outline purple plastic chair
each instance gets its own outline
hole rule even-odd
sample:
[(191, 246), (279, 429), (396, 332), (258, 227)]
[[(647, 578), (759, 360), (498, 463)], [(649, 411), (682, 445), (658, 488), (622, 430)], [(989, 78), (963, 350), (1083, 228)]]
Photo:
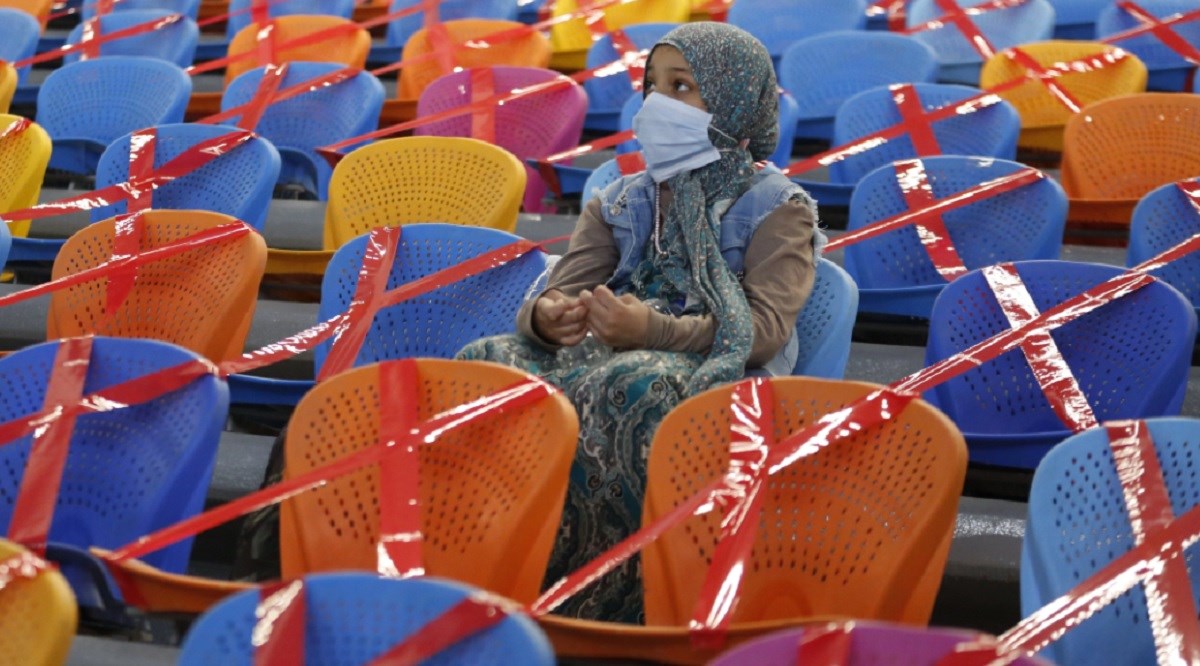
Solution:
[[(495, 144), (511, 152), (520, 159), (539, 158), (579, 146), (588, 101), (583, 89), (577, 84), (571, 82), (560, 89), (519, 98), (495, 109)], [(472, 78), (474, 70), (465, 70), (443, 76), (429, 85), (419, 97), (417, 109), (418, 118), (470, 104), (472, 100)], [(491, 70), (493, 78), (493, 91), (498, 94), (564, 77), (555, 71), (537, 68), (499, 66), (476, 69)], [(415, 134), (454, 137), (472, 137), (472, 114), (465, 114), (416, 128)], [(535, 170), (527, 165), (527, 180), (524, 205), (525, 212), (542, 212), (546, 186)]]

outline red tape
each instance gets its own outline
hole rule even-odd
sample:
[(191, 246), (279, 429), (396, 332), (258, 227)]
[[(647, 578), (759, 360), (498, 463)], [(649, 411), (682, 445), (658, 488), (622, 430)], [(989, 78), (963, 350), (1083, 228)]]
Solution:
[(260, 587), (260, 600), (255, 612), (256, 622), (251, 635), (251, 641), (254, 646), (254, 666), (302, 666), (305, 662), (305, 636), (306, 594), (303, 580), (288, 582)]
[(1177, 181), (1175, 185), (1185, 196), (1195, 212), (1200, 216), (1200, 181), (1193, 180)]
[(868, 17), (883, 15), (886, 17), (889, 32), (903, 32), (906, 28), (906, 10), (907, 0), (879, 0), (868, 6), (866, 13)]
[(1054, 99), (1073, 113), (1078, 113), (1084, 105), (1055, 80), (1062, 74), (1058, 70), (1044, 67), (1034, 58), (1019, 47), (1014, 47), (1004, 51), (1005, 56), (1014, 61), (1031, 73), (1033, 78), (1045, 87)]
[(0, 133), (0, 141), (13, 137), (19, 136), (33, 124), (28, 118), (18, 117), (3, 129)]
[(942, 151), (934, 133), (931, 123), (926, 115), (917, 91), (912, 84), (899, 84), (891, 87), (893, 101), (901, 117), (902, 122), (918, 156), (928, 156), (941, 155)]
[[(246, 103), (196, 121), (202, 124), (222, 124), (234, 118), (244, 118), (237, 125), (245, 129), (254, 129), (268, 106), (291, 99), (301, 95), (330, 87), (355, 78), (363, 70), (355, 67), (345, 67), (303, 81), (281, 90), (273, 89), (263, 102), (260, 96), (263, 92), (261, 87), (254, 98)], [(251, 123), (243, 116), (258, 113), (258, 118)]]
[(384, 456), (380, 461), (379, 540), (377, 547), (377, 571), (387, 577), (408, 577), (424, 575), (422, 550), (423, 540), (419, 493), (421, 468), (419, 450), (421, 442), (408, 436), (419, 422), (417, 408), (419, 380), (416, 363), (410, 359), (379, 365), (379, 395), (388, 397), (388, 408), (380, 410), (380, 446), (394, 450), (393, 455)]
[(970, 17), (992, 11), (1006, 9), (1025, 4), (1029, 0), (992, 0), (967, 8), (960, 7), (955, 0), (933, 0), (944, 14), (921, 25), (904, 30), (904, 34), (915, 34), (921, 32), (940, 29), (951, 24), (957, 29), (976, 52), (985, 60), (995, 55), (995, 48)]
[(645, 66), (648, 55), (648, 51), (639, 50), (623, 29), (617, 29), (609, 32), (611, 43), (618, 56), (618, 60), (625, 65), (634, 92), (642, 90), (645, 73)]
[(496, 116), (497, 106), (485, 103), (495, 97), (494, 84), (494, 70), (490, 68), (475, 68), (470, 71), (470, 95), (472, 107), (482, 107), (472, 113), (471, 118), (471, 137), (496, 145)]
[(73, 45), (69, 44), (54, 50), (38, 54), (13, 63), (13, 68), (18, 69), (59, 59), (69, 54), (84, 51), (109, 42), (149, 33), (176, 23), (184, 18), (181, 14), (174, 13), (165, 16), (100, 35), (90, 40)]
[(1116, 3), (1117, 7), (1127, 12), (1142, 24), (1141, 27), (1108, 36), (1100, 41), (1110, 44), (1146, 34), (1150, 34), (1191, 64), (1200, 65), (1200, 51), (1171, 28), (1175, 25), (1200, 20), (1200, 10), (1176, 14), (1160, 20), (1140, 6), (1126, 0), (1121, 0)]
[(241, 107), (242, 111), (237, 127), (249, 131), (254, 131), (266, 110), (274, 101), (280, 85), (286, 76), (289, 68), (288, 62), (278, 65), (272, 65), (265, 68), (254, 95), (251, 100)]
[[(538, 161), (539, 173), (550, 189), (557, 195), (562, 195), (561, 183), (552, 165), (572, 160), (580, 156), (606, 149), (636, 138), (632, 130), (625, 130), (556, 154), (545, 157)], [(641, 161), (644, 171), (644, 160), (638, 152), (638, 158), (631, 158), (627, 156), (633, 153), (626, 153), (618, 156), (618, 165), (624, 158), (626, 166), (631, 167), (636, 164), (632, 159), (637, 159)]]
[(797, 645), (797, 665), (850, 666), (851, 658), (853, 622), (843, 623), (833, 623), (820, 627), (806, 627)]
[(384, 654), (370, 662), (369, 666), (414, 666), (467, 638), (500, 623), (509, 616), (520, 611), (519, 607), (511, 601), (480, 591), (463, 600), (421, 627), (414, 633)]
[[(941, 277), (949, 282), (968, 271), (954, 245), (940, 212), (934, 212), (919, 220), (914, 220), (913, 225), (923, 247)], [(937, 203), (932, 191), (923, 162), (918, 159), (897, 161), (894, 165), (898, 184), (910, 210), (927, 208)], [(996, 191), (992, 190), (981, 193), (981, 197), (973, 198), (972, 202), (995, 195)]]

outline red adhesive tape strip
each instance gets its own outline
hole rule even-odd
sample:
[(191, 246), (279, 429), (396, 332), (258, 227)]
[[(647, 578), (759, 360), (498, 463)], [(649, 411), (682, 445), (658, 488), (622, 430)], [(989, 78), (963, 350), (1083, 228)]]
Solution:
[(126, 214), (117, 216), (114, 221), (113, 249), (109, 262), (114, 266), (113, 270), (109, 273), (103, 322), (97, 329), (101, 330), (110, 324), (117, 312), (126, 301), (136, 282), (138, 263), (131, 260), (140, 253), (144, 230), (144, 218), (141, 212), (130, 215)]
[(490, 67), (475, 68), (470, 71), (470, 98), (472, 107), (477, 106), (481, 107), (471, 114), (471, 137), (493, 144), (496, 144), (496, 116), (497, 106), (485, 103), (496, 96), (494, 86), (494, 71)]
[(648, 51), (639, 50), (623, 29), (617, 29), (609, 32), (611, 43), (618, 56), (618, 60), (624, 64), (634, 91), (641, 91), (645, 74), (645, 67)]
[[(196, 121), (201, 124), (221, 124), (233, 119), (256, 113), (260, 116), (254, 121), (253, 126), (247, 127), (250, 123), (246, 120), (239, 121), (238, 126), (247, 129), (254, 129), (268, 106), (291, 99), (301, 95), (333, 86), (352, 79), (363, 71), (358, 67), (345, 67), (340, 69), (308, 79), (283, 89), (272, 92), (264, 103), (258, 96), (246, 103)], [(256, 108), (256, 104), (263, 104), (261, 109)]]
[[(633, 130), (625, 130), (556, 154), (545, 157), (538, 161), (539, 173), (550, 189), (557, 195), (562, 195), (562, 187), (557, 175), (551, 165), (564, 162), (601, 150), (607, 149), (635, 138)], [(641, 162), (644, 164), (644, 157)]]
[(33, 124), (28, 118), (18, 117), (4, 128), (0, 133), (0, 142), (11, 137), (15, 137), (23, 133), (29, 126)]
[(266, 67), (261, 77), (253, 97), (243, 108), (237, 127), (250, 131), (255, 130), (268, 106), (274, 102), (280, 85), (286, 76), (289, 68), (289, 63), (283, 63)]
[(260, 590), (260, 599), (255, 612), (256, 622), (251, 635), (251, 640), (254, 647), (254, 666), (302, 666), (305, 662), (306, 589), (302, 580), (296, 580), (263, 586)]
[[(941, 277), (949, 282), (968, 271), (954, 245), (940, 212), (933, 212), (922, 219), (914, 220), (913, 225), (923, 248)], [(928, 208), (937, 203), (930, 184), (922, 161), (918, 159), (897, 161), (894, 165), (898, 185), (910, 210)], [(997, 195), (995, 190), (981, 192), (981, 197), (985, 198)]]
[[(1168, 31), (1177, 36), (1170, 28), (1176, 25), (1200, 20), (1200, 9), (1178, 14), (1158, 20), (1140, 7), (1131, 2), (1117, 2), (1117, 6), (1127, 11), (1142, 23), (1142, 26), (1110, 35), (1100, 40), (1105, 43), (1111, 44), (1131, 38), (1148, 34), (1153, 34), (1166, 43), (1162, 36)], [(1184, 55), (1181, 51), (1179, 55)]]
[(1175, 183), (1176, 186), (1187, 198), (1194, 211), (1200, 216), (1200, 182), (1193, 180), (1186, 180)]
[(806, 627), (797, 645), (796, 666), (851, 666), (852, 633), (855, 628), (853, 621), (846, 623), (832, 623), (819, 627)]
[(932, 124), (928, 119), (918, 93), (912, 84), (899, 84), (891, 87), (892, 99), (901, 117), (901, 121), (904, 126), (918, 156), (933, 156), (942, 154), (940, 146), (933, 131)]
[[(1140, 6), (1128, 0), (1121, 0), (1115, 4), (1150, 29), (1155, 38), (1188, 62), (1194, 65), (1200, 65), (1200, 51), (1193, 45), (1176, 32), (1164, 21), (1159, 21), (1156, 17)], [(1196, 19), (1200, 19), (1200, 11), (1192, 12)]]
[(73, 45), (69, 44), (59, 48), (32, 56), (13, 63), (13, 67), (18, 69), (60, 59), (66, 55), (73, 53), (81, 52), (106, 43), (159, 30), (180, 21), (184, 18), (181, 14), (174, 13), (162, 17), (96, 36), (94, 40)]
[(459, 642), (491, 627), (515, 613), (520, 612), (520, 608), (513, 602), (481, 591), (470, 596), (436, 617), (384, 654), (370, 662), (368, 666), (415, 666)]
[(1042, 84), (1050, 93), (1054, 99), (1073, 113), (1077, 113), (1085, 106), (1055, 79), (1060, 75), (1057, 70), (1049, 69), (1043, 66), (1034, 58), (1019, 47), (1012, 47), (1004, 51), (1005, 56), (1014, 61), (1031, 73), (1033, 78)]
[(379, 365), (380, 396), (388, 396), (388, 408), (380, 410), (380, 446), (392, 449), (393, 453), (380, 459), (379, 540), (377, 547), (377, 572), (389, 577), (408, 577), (424, 575), (422, 550), (423, 538), (419, 494), (421, 468), (419, 450), (421, 442), (408, 436), (419, 422), (417, 406), (419, 379), (416, 363), (411, 358)]

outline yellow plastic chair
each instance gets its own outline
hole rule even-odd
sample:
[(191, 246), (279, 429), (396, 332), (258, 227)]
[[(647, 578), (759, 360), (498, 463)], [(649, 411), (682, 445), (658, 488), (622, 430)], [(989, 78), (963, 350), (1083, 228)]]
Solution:
[[(927, 624), (948, 554), (967, 465), (966, 443), (952, 421), (928, 403), (915, 399), (893, 420), (854, 439), (837, 443), (771, 476), (765, 487), (762, 520), (742, 581), (740, 601), (732, 617), (731, 643), (784, 627), (836, 616)], [(647, 547), (642, 556), (647, 627), (638, 627), (547, 618), (543, 623), (560, 656), (704, 663), (715, 654), (694, 650), (687, 641), (687, 628), (717, 542), (723, 511), (692, 518)], [(657, 519), (728, 470), (729, 408), (732, 384), (690, 398), (667, 415), (654, 438), (650, 453), (643, 525)], [(879, 388), (870, 383), (797, 377), (774, 378), (776, 442)]]
[(10, 63), (4, 62), (0, 62), (0, 113), (6, 114), (9, 110), (17, 85), (17, 73)]
[[(682, 23), (688, 21), (693, 11), (693, 0), (638, 0), (630, 3), (613, 5), (604, 10), (604, 26), (609, 31), (641, 23)], [(592, 34), (582, 17), (551, 27), (550, 41), (553, 51), (550, 67), (562, 71), (572, 71), (584, 69), (586, 65), (586, 54), (593, 42)], [(571, 14), (586, 8), (589, 3), (576, 0), (557, 0), (553, 7), (552, 16)]]
[[(1061, 103), (1042, 82), (1032, 79), (1017, 87), (999, 95), (1013, 105), (1021, 117), (1022, 129), (1018, 142), (1019, 147), (1040, 151), (1061, 152), (1063, 128), (1074, 113)], [(1121, 61), (1091, 72), (1071, 72), (1053, 80), (1084, 107), (1099, 100), (1145, 91), (1148, 74), (1145, 65), (1131, 53)], [(1024, 45), (1019, 48), (1043, 66), (1117, 52), (1116, 47), (1097, 42), (1054, 40)], [(980, 87), (986, 89), (1027, 75), (1028, 69), (1001, 52), (984, 63), (980, 76)]]
[[(0, 142), (0, 213), (21, 210), (37, 204), (42, 183), (51, 153), (51, 141), (47, 133), (38, 125), (32, 124), (18, 135), (11, 135)], [(19, 221), (8, 225), (13, 236), (27, 237), (30, 221)], [(13, 115), (0, 114), (0, 132), (21, 117)]]
[[(48, 569), (31, 579), (16, 579), (0, 591), (0, 666), (56, 666), (66, 663), (71, 643), (76, 630), (78, 618), (77, 604), (69, 585), (61, 573)], [(26, 552), (24, 548), (8, 540), (0, 539), (0, 561), (5, 561)]]
[(0, 7), (16, 9), (27, 13), (37, 18), (44, 28), (50, 15), (55, 0), (0, 0)]
[(442, 137), (407, 137), (380, 141), (357, 149), (346, 155), (335, 168), (331, 179), (325, 221), (323, 251), (270, 250), (267, 272), (271, 274), (322, 274), (333, 252), (344, 243), (377, 227), (432, 221), (488, 227), (514, 232), (526, 182), (526, 171), (518, 159), (503, 149), (475, 139)]

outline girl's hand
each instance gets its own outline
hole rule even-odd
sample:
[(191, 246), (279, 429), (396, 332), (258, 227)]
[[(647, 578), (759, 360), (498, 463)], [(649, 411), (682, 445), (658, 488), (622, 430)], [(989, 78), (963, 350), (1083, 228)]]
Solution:
[(599, 340), (612, 347), (623, 349), (645, 347), (650, 310), (648, 306), (630, 293), (617, 297), (607, 286), (601, 285), (596, 288), (594, 292), (584, 291), (580, 294), (580, 300), (587, 309), (586, 326)]
[(573, 346), (582, 341), (587, 333), (587, 308), (579, 298), (568, 297), (561, 292), (555, 290), (546, 292), (535, 303), (533, 317), (533, 326), (536, 333), (547, 342), (565, 346)]

